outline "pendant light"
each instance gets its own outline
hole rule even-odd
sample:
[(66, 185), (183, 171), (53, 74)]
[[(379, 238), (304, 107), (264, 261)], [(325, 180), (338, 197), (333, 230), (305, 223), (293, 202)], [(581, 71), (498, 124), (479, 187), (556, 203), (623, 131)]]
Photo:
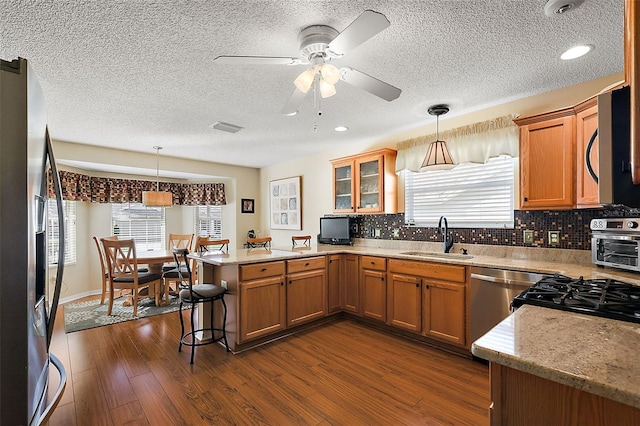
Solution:
[(449, 110), (448, 106), (440, 104), (432, 106), (428, 109), (428, 114), (436, 116), (436, 140), (430, 143), (425, 157), (421, 167), (421, 171), (440, 170), (450, 169), (456, 166), (453, 160), (448, 149), (445, 141), (439, 140), (439, 116), (447, 113)]
[(152, 147), (156, 150), (157, 163), (156, 172), (156, 191), (143, 191), (142, 196), (142, 202), (144, 206), (163, 207), (168, 207), (172, 206), (173, 202), (172, 192), (160, 191), (159, 188), (159, 151), (163, 147), (157, 146)]

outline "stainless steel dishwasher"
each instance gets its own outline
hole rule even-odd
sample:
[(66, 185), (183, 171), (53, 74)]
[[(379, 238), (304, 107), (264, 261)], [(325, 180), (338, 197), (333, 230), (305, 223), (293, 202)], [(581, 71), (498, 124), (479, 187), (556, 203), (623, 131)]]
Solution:
[(472, 267), (470, 277), (470, 336), (472, 343), (508, 316), (511, 311), (511, 302), (514, 297), (547, 275), (543, 274), (479, 267)]

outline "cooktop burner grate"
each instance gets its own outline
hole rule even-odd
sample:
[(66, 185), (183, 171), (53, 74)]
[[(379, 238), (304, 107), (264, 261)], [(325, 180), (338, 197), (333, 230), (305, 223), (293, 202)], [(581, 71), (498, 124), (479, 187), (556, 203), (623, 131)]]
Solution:
[(569, 311), (615, 319), (640, 323), (640, 287), (612, 279), (598, 279), (586, 280), (581, 277), (576, 279), (560, 275), (553, 275), (542, 279), (516, 297), (512, 303), (513, 309), (527, 304)]

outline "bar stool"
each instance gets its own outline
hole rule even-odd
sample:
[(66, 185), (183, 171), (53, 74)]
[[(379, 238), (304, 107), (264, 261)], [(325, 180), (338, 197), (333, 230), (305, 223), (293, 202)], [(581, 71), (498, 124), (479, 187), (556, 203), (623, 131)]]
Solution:
[(271, 248), (271, 244), (272, 238), (270, 237), (263, 237), (261, 238), (247, 238), (247, 246), (249, 249), (253, 248), (257, 248), (259, 247), (264, 248), (268, 250)]
[(307, 235), (303, 236), (292, 236), (292, 246), (296, 248), (297, 243), (295, 242), (299, 241), (303, 241), (303, 246), (311, 247), (310, 246), (310, 244), (311, 236)]
[[(181, 337), (178, 350), (180, 353), (183, 345), (190, 346), (191, 350), (190, 364), (194, 364), (194, 347), (206, 345), (223, 340), (228, 353), (230, 351), (226, 335), (226, 324), (227, 308), (224, 300), (225, 288), (212, 284), (203, 284), (193, 285), (192, 275), (187, 257), (189, 250), (176, 248), (172, 249), (175, 261), (178, 266), (177, 271), (181, 282), (179, 296), (179, 312), (181, 327)], [(201, 308), (205, 303), (209, 303), (210, 308), (209, 317), (209, 327), (203, 327), (201, 323), (198, 329), (195, 328), (195, 305), (202, 303)], [(223, 317), (221, 327), (216, 328), (214, 322), (214, 301), (221, 300), (223, 308)], [(191, 331), (185, 332), (184, 321), (182, 311), (184, 303), (191, 305), (190, 321)], [(211, 332), (211, 339), (206, 341), (196, 341), (195, 333)], [(220, 336), (216, 337), (215, 332), (220, 332)], [(183, 275), (183, 271), (187, 271), (187, 276)]]

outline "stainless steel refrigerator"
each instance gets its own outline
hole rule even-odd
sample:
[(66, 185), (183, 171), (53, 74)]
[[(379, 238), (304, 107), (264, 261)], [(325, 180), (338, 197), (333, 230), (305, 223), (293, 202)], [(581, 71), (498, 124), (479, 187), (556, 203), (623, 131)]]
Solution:
[[(57, 201), (59, 248), (54, 284), (49, 286), (49, 267), (47, 257), (47, 167), (51, 168), (57, 200), (62, 200), (59, 181), (47, 127), (46, 111), (43, 94), (34, 73), (24, 58), (11, 61), (0, 60), (0, 425), (38, 425), (46, 420), (59, 400), (66, 382), (66, 375), (60, 362), (49, 350), (59, 296), (64, 264), (64, 226), (62, 202)], [(55, 392), (48, 389), (50, 364), (60, 373), (60, 385)]]

